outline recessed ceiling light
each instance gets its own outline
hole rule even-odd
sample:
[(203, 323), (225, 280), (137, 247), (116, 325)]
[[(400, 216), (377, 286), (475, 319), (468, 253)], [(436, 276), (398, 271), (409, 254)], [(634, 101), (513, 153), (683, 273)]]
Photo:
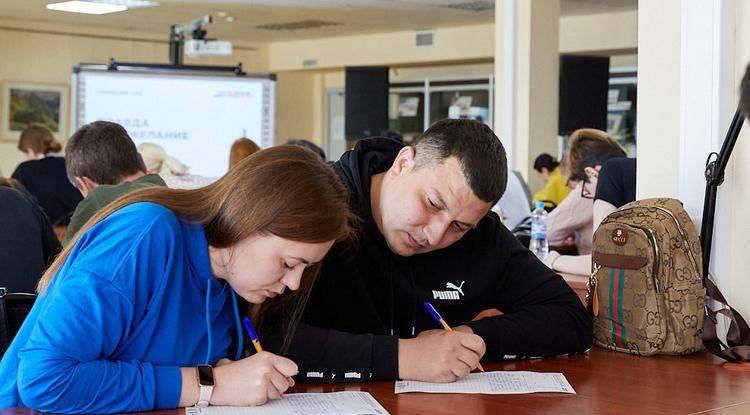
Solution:
[(125, 11), (128, 7), (124, 5), (101, 3), (96, 3), (85, 1), (73, 0), (75, 1), (69, 1), (58, 3), (47, 4), (46, 8), (51, 10), (99, 15), (109, 13)]
[(85, 1), (93, 3), (109, 4), (114, 5), (121, 5), (126, 7), (129, 9), (148, 7), (158, 6), (160, 4), (156, 1), (148, 0), (83, 0)]
[(68, 1), (60, 3), (47, 4), (47, 8), (53, 10), (82, 13), (91, 14), (103, 14), (123, 11), (131, 9), (157, 6), (158, 2), (150, 0), (77, 0), (73, 1)]

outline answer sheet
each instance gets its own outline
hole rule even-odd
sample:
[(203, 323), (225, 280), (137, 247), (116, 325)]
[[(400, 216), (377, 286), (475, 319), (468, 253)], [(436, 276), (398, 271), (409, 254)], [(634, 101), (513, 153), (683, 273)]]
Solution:
[(495, 371), (482, 373), (473, 373), (464, 378), (452, 383), (435, 383), (416, 381), (396, 381), (395, 388), (395, 394), (410, 392), (443, 393), (480, 394), (521, 394), (543, 392), (568, 393), (572, 394), (576, 393), (562, 373), (547, 373), (524, 371)]
[(285, 395), (283, 399), (271, 401), (263, 405), (254, 407), (244, 407), (210, 406), (206, 408), (200, 408), (192, 407), (186, 408), (186, 415), (285, 415), (289, 414), (302, 415), (388, 415), (387, 411), (367, 392), (347, 391), (342, 392), (320, 393), (293, 393)]

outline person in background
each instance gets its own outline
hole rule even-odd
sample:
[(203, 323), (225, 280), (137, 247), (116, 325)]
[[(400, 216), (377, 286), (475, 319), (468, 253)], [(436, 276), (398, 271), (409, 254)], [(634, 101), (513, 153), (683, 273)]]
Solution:
[[(553, 270), (570, 274), (587, 275), (591, 269), (591, 241), (595, 230), (603, 219), (618, 207), (597, 199), (608, 192), (599, 187), (600, 173), (608, 161), (625, 157), (625, 152), (619, 144), (602, 131), (593, 129), (576, 130), (576, 134), (571, 141), (567, 159), (571, 183), (574, 183), (574, 191), (569, 195), (570, 201), (559, 214), (553, 217), (552, 227), (568, 229), (577, 228), (576, 243), (580, 247), (579, 255), (561, 255), (555, 251), (550, 252), (545, 262)], [(632, 170), (633, 178), (623, 188), (632, 186), (632, 191), (622, 197), (623, 204), (635, 199), (635, 165)], [(553, 237), (560, 238), (568, 232), (553, 231)], [(613, 169), (607, 168), (607, 182), (610, 182), (610, 173)], [(590, 204), (591, 212), (590, 217), (586, 210)], [(581, 222), (580, 218), (585, 216), (587, 222)], [(548, 216), (548, 235), (551, 223)], [(557, 212), (560, 206), (550, 214)], [(578, 225), (571, 227), (571, 223)]]
[(179, 189), (195, 189), (207, 186), (214, 182), (217, 178), (205, 177), (188, 173), (189, 167), (175, 158), (168, 155), (163, 147), (159, 145), (151, 143), (142, 143), (136, 148), (141, 156), (149, 174), (158, 174), (167, 184), (168, 188)]
[(531, 214), (529, 199), (520, 178), (515, 172), (508, 170), (508, 179), (506, 189), (499, 201), (493, 206), (492, 211), (498, 214), (506, 228), (512, 231), (526, 218)]
[(61, 144), (55, 140), (50, 130), (42, 124), (32, 124), (21, 132), (18, 144), (18, 149), (27, 155), (28, 160), (20, 163), (11, 176), (20, 182), (30, 194), (34, 196), (48, 217), (51, 223), (55, 223), (66, 215), (70, 214), (82, 199), (80, 192), (69, 182), (66, 173), (64, 157), (53, 156), (48, 154), (60, 152), (62, 148)]
[[(280, 397), (294, 382), (298, 366), (286, 358), (263, 351), (243, 359), (244, 341), (237, 296), (258, 305), (289, 291), (299, 291), (271, 302), (300, 310), (318, 271), (321, 260), (336, 240), (351, 237), (353, 218), (349, 210), (347, 191), (332, 169), (308, 151), (285, 145), (248, 157), (207, 188), (187, 190), (152, 187), (132, 192), (104, 208), (89, 220), (40, 279), (38, 299), (0, 363), (0, 408), (23, 406), (44, 412), (67, 413), (117, 413), (202, 405), (255, 406)], [(294, 333), (293, 320), (287, 324)]]
[(553, 202), (555, 206), (560, 205), (571, 190), (567, 185), (567, 180), (563, 175), (558, 161), (554, 159), (550, 154), (542, 153), (535, 159), (533, 167), (540, 175), (540, 176), (545, 183), (544, 187), (535, 194), (532, 199), (532, 205), (538, 201)]
[(251, 155), (261, 150), (261, 148), (253, 141), (248, 138), (243, 137), (236, 140), (233, 143), (230, 150), (229, 163), (229, 167), (230, 169), (240, 161), (246, 157)]
[(289, 145), (293, 145), (303, 147), (313, 151), (320, 156), (322, 160), (326, 161), (326, 155), (323, 149), (318, 146), (310, 141), (305, 139), (289, 139), (286, 144)]
[(0, 287), (6, 288), (10, 292), (17, 292), (34, 293), (39, 279), (46, 268), (60, 251), (60, 244), (54, 233), (47, 217), (33, 198), (12, 179), (0, 177), (0, 264), (2, 264), (0, 274)]
[(83, 126), (68, 140), (66, 148), (66, 164), (67, 174), (85, 198), (77, 206), (69, 222), (63, 245), (67, 246), (78, 231), (94, 214), (116, 199), (135, 190), (152, 186), (166, 186), (164, 180), (156, 174), (147, 174), (145, 165), (127, 131), (119, 124), (106, 121), (97, 121)]

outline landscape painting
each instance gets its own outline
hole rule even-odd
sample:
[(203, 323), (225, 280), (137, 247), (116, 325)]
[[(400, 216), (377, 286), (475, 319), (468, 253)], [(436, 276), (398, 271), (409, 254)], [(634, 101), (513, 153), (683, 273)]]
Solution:
[(67, 86), (12, 83), (5, 83), (3, 89), (3, 103), (2, 107), (3, 129), (3, 138), (7, 140), (15, 140), (26, 127), (34, 122), (47, 126), (58, 139), (63, 139), (65, 134), (67, 117), (66, 111), (67, 107)]

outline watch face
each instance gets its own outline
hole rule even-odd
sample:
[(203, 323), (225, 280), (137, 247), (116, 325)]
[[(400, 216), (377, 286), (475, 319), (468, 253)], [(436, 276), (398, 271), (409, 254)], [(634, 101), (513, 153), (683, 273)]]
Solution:
[(197, 366), (199, 381), (200, 385), (207, 386), (214, 386), (213, 370), (211, 366), (205, 365), (199, 365)]

